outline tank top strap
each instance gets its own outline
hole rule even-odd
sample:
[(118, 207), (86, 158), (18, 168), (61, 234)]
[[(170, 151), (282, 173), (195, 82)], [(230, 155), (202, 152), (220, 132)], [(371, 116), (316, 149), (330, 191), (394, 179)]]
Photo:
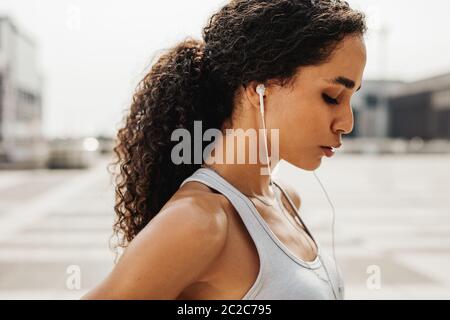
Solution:
[(191, 176), (187, 178), (180, 184), (180, 189), (186, 182), (195, 181), (202, 183), (219, 192), (229, 200), (240, 216), (252, 238), (260, 254), (269, 245), (273, 245), (272, 241), (263, 228), (257, 217), (258, 214), (252, 202), (236, 188), (216, 172), (209, 168), (201, 167), (194, 172)]
[(293, 201), (289, 195), (280, 184), (273, 180), (272, 179), (273, 182), (276, 186), (282, 193), (288, 201), (288, 202), (292, 208), (298, 218), (302, 224), (304, 226), (305, 230), (315, 243), (318, 244), (318, 243), (310, 231), (307, 225), (306, 225), (301, 217), (299, 212)]
[[(313, 236), (308, 227), (304, 222), (300, 215), (298, 210), (294, 203), (289, 195), (280, 184), (272, 180), (277, 187), (284, 195), (288, 201), (290, 205), (296, 214), (296, 215), (301, 222), (305, 229), (305, 230), (312, 239), (316, 244), (318, 248), (318, 249), (320, 253), (320, 247), (318, 246), (321, 246), (320, 242)], [(338, 269), (334, 270), (335, 274), (333, 275), (339, 279), (335, 281), (330, 284), (334, 287), (338, 286), (337, 287), (337, 289), (340, 294), (340, 299), (343, 299), (344, 293), (344, 288), (341, 275), (338, 273), (340, 272)], [(335, 265), (337, 269), (336, 263), (335, 261)]]
[[(324, 272), (322, 266), (322, 259), (317, 258), (314, 262), (308, 262), (298, 259), (276, 236), (261, 216), (250, 199), (219, 174), (210, 168), (200, 167), (192, 175), (182, 181), (179, 188), (191, 181), (199, 182), (224, 195), (230, 202), (236, 210), (250, 235), (258, 252), (260, 267), (256, 280), (242, 299), (287, 299), (314, 299), (331, 298), (332, 292), (327, 282), (317, 275)], [(298, 211), (287, 193), (277, 184), (298, 216)], [(320, 253), (319, 247), (318, 258)]]

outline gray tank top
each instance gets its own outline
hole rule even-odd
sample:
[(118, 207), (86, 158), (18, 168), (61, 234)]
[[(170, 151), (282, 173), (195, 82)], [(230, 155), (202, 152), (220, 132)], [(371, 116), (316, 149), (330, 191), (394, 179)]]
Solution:
[(339, 267), (336, 268), (331, 256), (323, 252), (320, 244), (312, 235), (300, 216), (297, 209), (288, 195), (279, 184), (274, 183), (283, 193), (305, 228), (306, 231), (314, 241), (318, 249), (318, 254), (314, 261), (304, 261), (293, 254), (273, 232), (257, 210), (252, 201), (220, 175), (210, 168), (201, 167), (181, 183), (180, 187), (190, 181), (196, 181), (204, 184), (224, 195), (231, 203), (239, 214), (243, 222), (255, 244), (259, 258), (259, 271), (256, 279), (252, 286), (242, 298), (242, 300), (260, 300), (264, 299), (273, 300), (291, 300), (344, 299), (344, 288)]

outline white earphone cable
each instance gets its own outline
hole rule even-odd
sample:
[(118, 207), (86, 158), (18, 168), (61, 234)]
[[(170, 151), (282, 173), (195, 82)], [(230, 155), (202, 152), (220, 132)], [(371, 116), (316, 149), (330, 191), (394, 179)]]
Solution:
[(333, 206), (332, 202), (329, 197), (327, 192), (317, 175), (315, 171), (313, 171), (313, 173), (316, 179), (321, 187), (323, 191), (332, 210), (332, 223), (331, 227), (332, 237), (332, 250), (333, 258), (335, 265), (336, 271), (338, 275), (338, 281), (339, 281), (338, 285), (338, 289), (341, 294), (342, 294), (342, 290), (341, 277), (339, 272), (337, 260), (335, 252), (335, 217), (336, 219), (334, 204)]
[(259, 83), (256, 90), (259, 95), (260, 101), (260, 113), (262, 121), (263, 127), (264, 140), (265, 150), (265, 156), (266, 154), (268, 172), (269, 176), (270, 186), (273, 187), (271, 171), (271, 166), (269, 157), (268, 152), (268, 141), (266, 131), (265, 121), (264, 112), (265, 107), (264, 106), (264, 97), (265, 89), (264, 85), (260, 84)]

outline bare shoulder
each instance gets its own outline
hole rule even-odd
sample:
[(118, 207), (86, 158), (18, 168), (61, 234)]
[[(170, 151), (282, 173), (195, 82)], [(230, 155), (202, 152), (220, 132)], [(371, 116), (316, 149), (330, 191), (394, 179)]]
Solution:
[(226, 234), (227, 228), (227, 216), (223, 208), (223, 201), (219, 195), (201, 190), (184, 190), (179, 192), (166, 204), (158, 215), (154, 218), (155, 224), (158, 219), (165, 219), (171, 222), (175, 222), (179, 219), (182, 220), (185, 227), (193, 228), (196, 231), (202, 231), (207, 235), (213, 235), (222, 236)]
[(300, 209), (301, 205), (301, 198), (299, 194), (295, 188), (290, 184), (283, 180), (277, 179), (276, 181), (281, 187), (288, 195), (289, 196), (296, 207), (298, 209)]
[(157, 299), (174, 299), (187, 287), (200, 280), (219, 256), (226, 243), (227, 231), (227, 216), (221, 208), (220, 199), (214, 193), (186, 188), (175, 194), (161, 210), (138, 234), (129, 244), (111, 273), (105, 281), (84, 298)]
[(162, 237), (172, 237), (174, 241), (175, 251), (183, 251), (192, 256), (203, 260), (203, 267), (198, 266), (198, 273), (195, 278), (198, 278), (219, 255), (226, 242), (228, 225), (227, 216), (223, 208), (221, 198), (216, 194), (204, 190), (194, 189), (184, 189), (176, 193), (173, 197), (154, 218), (148, 225), (149, 233), (157, 233)]

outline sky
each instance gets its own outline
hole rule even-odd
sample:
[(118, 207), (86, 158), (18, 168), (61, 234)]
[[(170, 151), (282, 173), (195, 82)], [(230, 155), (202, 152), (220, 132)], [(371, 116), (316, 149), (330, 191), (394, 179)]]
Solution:
[[(11, 17), (20, 30), (34, 39), (38, 46), (38, 61), (44, 83), (43, 101), (44, 109), (44, 134), (48, 137), (61, 137), (104, 134), (113, 135), (120, 125), (123, 116), (129, 106), (134, 89), (149, 68), (158, 50), (170, 47), (188, 36), (200, 39), (202, 29), (211, 14), (227, 2), (222, 0), (151, 0), (134, 0), (129, 2), (113, 0), (0, 0), (0, 15)], [(368, 18), (369, 31), (365, 37), (368, 57), (364, 79), (386, 79), (412, 81), (427, 77), (450, 72), (450, 1), (446, 0), (349, 0), (350, 5), (365, 12)]]

